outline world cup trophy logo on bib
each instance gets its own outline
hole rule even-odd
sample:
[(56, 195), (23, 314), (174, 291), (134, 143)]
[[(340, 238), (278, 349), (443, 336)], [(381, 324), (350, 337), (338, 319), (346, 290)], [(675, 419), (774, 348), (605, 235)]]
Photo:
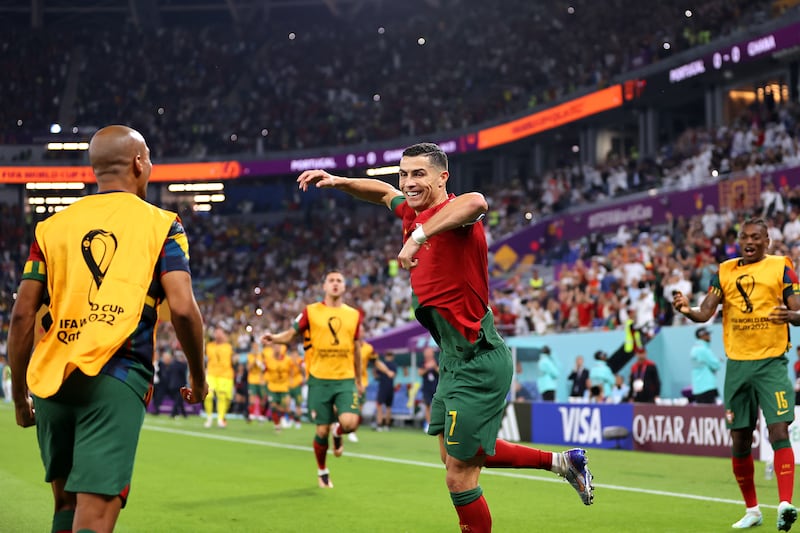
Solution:
[(328, 318), (328, 327), (332, 335), (332, 340), (331, 345), (337, 346), (341, 343), (338, 335), (342, 325), (340, 317), (333, 316)]
[(93, 278), (88, 293), (88, 302), (92, 304), (106, 274), (117, 249), (117, 240), (113, 233), (103, 230), (96, 229), (88, 232), (82, 239), (81, 247), (84, 260)]

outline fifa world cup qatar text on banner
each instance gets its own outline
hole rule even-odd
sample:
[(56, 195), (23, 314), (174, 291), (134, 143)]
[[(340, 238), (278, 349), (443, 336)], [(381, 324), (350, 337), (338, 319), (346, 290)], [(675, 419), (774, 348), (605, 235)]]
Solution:
[[(242, 169), (239, 161), (221, 161), (217, 162), (165, 164), (154, 164), (150, 182), (218, 180), (235, 179), (241, 175)], [(28, 167), (0, 167), (0, 184), (39, 182), (91, 182), (95, 180), (91, 167), (87, 166), (36, 166)]]
[(602, 448), (614, 448), (618, 446), (630, 450), (632, 446), (630, 437), (619, 442), (603, 439), (603, 429), (612, 426), (622, 426), (630, 432), (633, 415), (633, 404), (580, 404), (534, 403), (532, 407), (532, 442), (570, 446)]
[[(634, 404), (633, 417), (633, 446), (634, 450), (686, 455), (730, 457), (731, 441), (730, 433), (726, 426), (724, 407), (718, 405), (706, 406), (691, 405), (685, 406), (661, 406), (653, 404)], [(754, 432), (753, 447), (757, 457), (761, 439), (760, 432), (757, 428)]]

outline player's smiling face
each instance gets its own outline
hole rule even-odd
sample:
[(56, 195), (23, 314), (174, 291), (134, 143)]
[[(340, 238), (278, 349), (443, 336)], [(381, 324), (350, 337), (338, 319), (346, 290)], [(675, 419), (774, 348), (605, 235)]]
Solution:
[(759, 261), (764, 258), (769, 241), (766, 229), (758, 224), (744, 224), (739, 235), (739, 242), (742, 253), (742, 258), (744, 263), (753, 263)]
[(417, 212), (422, 211), (440, 203), (446, 199), (447, 195), (445, 185), (449, 174), (446, 169), (438, 168), (432, 165), (429, 157), (422, 155), (412, 157), (406, 156), (401, 159), (399, 173), (399, 186), (404, 195), (409, 206)]

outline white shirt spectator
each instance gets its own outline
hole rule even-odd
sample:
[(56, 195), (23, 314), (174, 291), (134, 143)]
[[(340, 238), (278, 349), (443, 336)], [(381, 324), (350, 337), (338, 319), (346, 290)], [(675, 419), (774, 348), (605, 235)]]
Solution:
[(713, 205), (707, 205), (704, 213), (701, 219), (704, 234), (711, 239), (718, 231), (719, 227), (719, 216), (715, 213)]
[(642, 280), (646, 272), (644, 265), (638, 261), (630, 261), (625, 263), (623, 267), (624, 282), (626, 287), (631, 287), (640, 280)]
[(796, 211), (792, 211), (789, 216), (789, 220), (785, 224), (782, 231), (785, 242), (790, 245), (800, 241), (800, 220)]
[(766, 188), (762, 192), (760, 196), (763, 208), (762, 215), (767, 217), (776, 213), (783, 212), (786, 210), (782, 196), (775, 190), (775, 185), (771, 182), (767, 182)]

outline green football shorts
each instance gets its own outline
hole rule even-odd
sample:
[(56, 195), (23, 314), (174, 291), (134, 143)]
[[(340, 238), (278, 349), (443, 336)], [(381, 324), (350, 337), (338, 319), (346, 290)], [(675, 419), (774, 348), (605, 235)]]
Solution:
[(132, 389), (120, 380), (105, 374), (89, 377), (75, 369), (55, 395), (49, 398), (34, 398), (37, 434), (42, 459), (45, 469), (45, 480), (66, 479), (65, 490), (69, 492), (121, 496), (123, 508), (127, 499), (138, 441), (145, 414), (145, 405)]
[(732, 429), (747, 429), (756, 427), (759, 406), (761, 407), (767, 425), (778, 422), (792, 422), (794, 418), (795, 394), (788, 373), (788, 358), (782, 356), (772, 358), (749, 361), (727, 360), (724, 393), (727, 428)]
[(255, 396), (261, 399), (265, 399), (268, 395), (267, 386), (263, 384), (248, 384), (248, 392), (250, 396)]
[(289, 392), (277, 392), (269, 391), (268, 394), (270, 405), (286, 406), (289, 402)]
[[(327, 379), (320, 379), (310, 376), (308, 380), (308, 408), (312, 422), (317, 425), (325, 425), (337, 421), (339, 415), (346, 413), (360, 414), (358, 394), (354, 379), (331, 380)], [(334, 414), (334, 405), (337, 410)]]
[(297, 405), (301, 405), (303, 400), (303, 394), (302, 390), (303, 388), (301, 384), (300, 386), (289, 388), (289, 396), (295, 401)]
[(481, 447), (487, 455), (495, 455), (495, 443), (503, 418), (513, 373), (512, 357), (509, 348), (504, 344), (492, 350), (484, 351), (468, 360), (443, 356), (440, 363), (440, 380), (431, 405), (431, 415), (428, 434), (433, 435), (443, 434), (445, 447), (448, 455), (464, 461), (473, 458)]

